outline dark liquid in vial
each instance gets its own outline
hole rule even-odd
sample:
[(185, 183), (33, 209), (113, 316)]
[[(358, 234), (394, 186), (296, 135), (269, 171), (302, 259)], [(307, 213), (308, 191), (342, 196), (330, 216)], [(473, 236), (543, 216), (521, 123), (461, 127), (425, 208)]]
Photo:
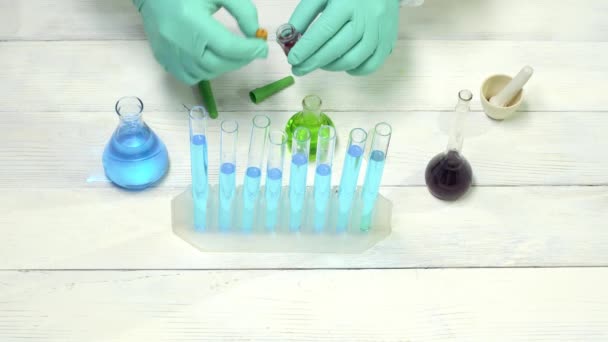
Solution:
[(282, 45), (283, 50), (285, 54), (285, 55), (289, 55), (290, 50), (294, 47), (297, 41), (294, 39), (295, 40), (288, 41), (283, 44)]
[(450, 151), (448, 152), (439, 154), (430, 161), (427, 167), (425, 175), (427, 187), (434, 196), (442, 200), (451, 201), (457, 200), (468, 191), (472, 183), (472, 169), (468, 161), (456, 151)]

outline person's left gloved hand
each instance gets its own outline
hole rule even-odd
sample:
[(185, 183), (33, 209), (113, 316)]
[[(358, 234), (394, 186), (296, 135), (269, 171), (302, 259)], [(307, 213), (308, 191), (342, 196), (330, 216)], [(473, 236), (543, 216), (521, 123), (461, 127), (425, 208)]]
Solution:
[[(241, 68), (258, 58), (265, 58), (268, 53), (268, 43), (254, 37), (258, 26), (257, 10), (252, 0), (132, 0), (142, 16), (145, 30), (155, 57), (164, 68), (178, 79), (189, 85), (195, 84), (203, 80), (211, 80), (227, 72)], [(233, 15), (245, 37), (233, 33), (212, 16), (222, 7)]]
[[(288, 58), (289, 63), (293, 66), (292, 70), (295, 75), (300, 76), (307, 74), (319, 68), (330, 71), (346, 71), (352, 75), (367, 75), (377, 70), (391, 53), (398, 36), (399, 14), (399, 0), (301, 0), (289, 21), (303, 36), (290, 51)], [(319, 19), (312, 23), (318, 15)]]

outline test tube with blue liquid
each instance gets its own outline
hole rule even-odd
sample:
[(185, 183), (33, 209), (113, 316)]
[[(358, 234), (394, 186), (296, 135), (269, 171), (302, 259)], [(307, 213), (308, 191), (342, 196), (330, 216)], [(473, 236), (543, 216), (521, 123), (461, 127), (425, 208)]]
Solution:
[(360, 225), (361, 230), (366, 231), (370, 229), (373, 211), (379, 191), (389, 145), (392, 133), (392, 129), (390, 125), (386, 123), (380, 123), (375, 126), (373, 138), (368, 161), (368, 165), (362, 192), (362, 213)]
[(243, 198), (242, 229), (249, 232), (253, 227), (255, 216), (255, 207), (259, 197), (263, 162), (264, 158), (265, 146), (268, 134), (268, 130), (270, 125), (270, 119), (264, 115), (256, 115), (252, 121), (252, 128), (249, 149), (248, 161), (243, 188)]
[(194, 221), (195, 229), (200, 230), (206, 229), (208, 190), (208, 151), (206, 133), (206, 122), (208, 114), (205, 108), (201, 106), (196, 106), (191, 108), (189, 113), (190, 131), (191, 170), (192, 184), (192, 193), (194, 205)]
[(316, 164), (314, 184), (314, 227), (317, 232), (323, 231), (327, 223), (331, 188), (332, 168), (335, 148), (336, 136), (334, 127), (326, 125), (324, 125), (319, 128), (318, 135), (316, 157)]
[(338, 194), (338, 208), (337, 231), (345, 231), (348, 226), (355, 194), (364, 153), (368, 136), (365, 130), (359, 128), (355, 128), (350, 133), (349, 139), (340, 182)]
[(287, 135), (281, 131), (272, 131), (269, 135), (269, 143), (267, 169), (267, 176), (265, 185), (266, 217), (265, 225), (268, 230), (272, 230), (276, 229), (279, 214), (279, 210), (281, 199), (284, 162), (285, 152), (287, 140)]
[(219, 226), (222, 231), (228, 230), (232, 227), (233, 207), (236, 190), (236, 151), (238, 136), (238, 130), (239, 126), (237, 121), (233, 120), (226, 120), (221, 123), (220, 144), (220, 166), (219, 189)]
[(289, 193), (290, 211), (290, 217), (289, 222), (290, 230), (297, 231), (301, 229), (303, 219), (302, 218), (306, 194), (307, 175), (310, 149), (311, 131), (307, 128), (303, 127), (299, 127), (293, 132), (292, 145), (292, 157), (290, 171)]

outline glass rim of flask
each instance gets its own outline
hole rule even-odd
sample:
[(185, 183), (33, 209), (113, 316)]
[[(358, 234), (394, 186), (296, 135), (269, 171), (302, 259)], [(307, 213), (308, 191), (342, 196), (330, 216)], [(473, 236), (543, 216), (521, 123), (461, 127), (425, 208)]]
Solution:
[(312, 95), (308, 95), (303, 98), (302, 103), (303, 108), (313, 110), (319, 110), (322, 106), (323, 102), (321, 98), (317, 95), (311, 94)]
[[(115, 105), (115, 111), (117, 115), (121, 118), (128, 119), (135, 119), (141, 117), (144, 109), (144, 103), (139, 97), (135, 96), (125, 96), (118, 99)], [(127, 111), (123, 110), (123, 107), (128, 107), (134, 106), (137, 107), (137, 111)]]
[(467, 89), (460, 90), (458, 95), (460, 100), (467, 102), (471, 101), (473, 97), (473, 95), (471, 91)]
[(297, 32), (296, 28), (292, 25), (288, 23), (287, 23), (280, 26), (279, 27), (276, 32), (276, 37), (279, 42), (288, 42), (292, 40), (297, 37)]

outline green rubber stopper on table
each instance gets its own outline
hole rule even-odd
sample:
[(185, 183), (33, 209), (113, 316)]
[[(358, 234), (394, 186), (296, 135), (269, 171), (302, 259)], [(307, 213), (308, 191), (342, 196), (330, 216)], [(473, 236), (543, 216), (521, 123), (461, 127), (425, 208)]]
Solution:
[(259, 88), (253, 90), (249, 93), (251, 101), (256, 104), (258, 104), (270, 97), (294, 84), (296, 82), (292, 76), (289, 76), (282, 79), (269, 84)]
[(218, 112), (216, 103), (211, 86), (210, 81), (201, 81), (198, 85), (199, 91), (203, 100), (210, 117), (213, 119), (217, 118), (219, 114)]

